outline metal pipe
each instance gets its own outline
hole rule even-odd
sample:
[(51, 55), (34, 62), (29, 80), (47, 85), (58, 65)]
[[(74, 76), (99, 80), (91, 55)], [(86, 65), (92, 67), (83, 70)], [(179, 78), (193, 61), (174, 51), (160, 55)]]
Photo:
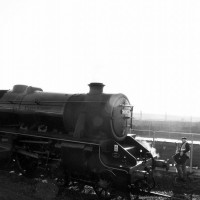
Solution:
[(23, 150), (18, 149), (17, 151), (16, 149), (16, 152), (24, 155), (38, 159), (39, 159), (39, 158), (38, 154), (31, 153)]
[(192, 142), (191, 146), (190, 159), (190, 173), (192, 173), (193, 157), (193, 135), (192, 133), (192, 138), (191, 142)]
[(20, 140), (18, 141), (24, 143), (28, 143), (41, 144), (49, 144), (52, 142), (46, 141), (38, 141), (24, 140)]

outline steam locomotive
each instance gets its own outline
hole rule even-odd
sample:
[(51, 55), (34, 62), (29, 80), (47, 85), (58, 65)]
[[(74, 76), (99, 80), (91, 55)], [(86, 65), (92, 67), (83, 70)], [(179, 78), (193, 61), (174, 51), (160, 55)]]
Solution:
[(103, 93), (104, 84), (100, 83), (89, 83), (90, 91), (86, 94), (67, 94), (43, 92), (41, 88), (32, 87), (24, 85), (15, 85), (12, 90), (0, 90), (0, 147), (8, 150), (14, 158), (21, 173), (27, 176), (35, 176), (36, 172), (40, 169), (50, 173), (57, 180), (66, 184), (70, 182), (77, 182), (83, 185), (89, 185), (93, 187), (99, 198), (106, 199), (112, 198), (119, 191), (123, 191), (127, 199), (130, 199), (130, 194), (134, 194), (140, 192), (149, 192), (156, 185), (153, 176), (153, 170), (161, 161), (156, 160), (146, 148), (134, 138), (132, 121), (133, 117), (133, 107), (126, 96), (122, 94), (107, 94)]

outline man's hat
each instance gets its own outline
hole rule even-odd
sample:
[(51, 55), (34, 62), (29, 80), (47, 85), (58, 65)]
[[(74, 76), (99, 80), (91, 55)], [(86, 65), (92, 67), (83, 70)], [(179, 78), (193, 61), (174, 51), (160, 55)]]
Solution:
[(182, 139), (188, 139), (186, 137), (182, 137)]

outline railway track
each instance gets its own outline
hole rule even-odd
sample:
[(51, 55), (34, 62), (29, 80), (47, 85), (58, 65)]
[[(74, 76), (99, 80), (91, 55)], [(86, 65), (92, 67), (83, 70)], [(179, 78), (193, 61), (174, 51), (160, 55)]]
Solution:
[[(80, 190), (77, 186), (72, 185), (69, 187), (63, 189), (59, 196), (57, 195), (59, 191), (57, 186), (53, 182), (52, 180), (45, 178), (28, 179), (20, 175), (17, 171), (15, 172), (9, 168), (9, 170), (0, 170), (0, 199), (3, 200), (99, 200), (91, 188), (86, 186)], [(174, 174), (166, 172), (156, 172), (156, 180), (157, 184), (154, 192), (163, 194), (163, 197), (155, 195), (156, 196), (139, 196), (138, 199), (157, 200), (168, 200), (166, 199), (175, 200), (200, 200), (200, 179), (194, 177), (188, 180), (188, 182), (184, 183), (175, 182)], [(171, 198), (165, 198), (164, 195), (171, 195)], [(137, 197), (133, 196), (131, 200), (135, 199)]]

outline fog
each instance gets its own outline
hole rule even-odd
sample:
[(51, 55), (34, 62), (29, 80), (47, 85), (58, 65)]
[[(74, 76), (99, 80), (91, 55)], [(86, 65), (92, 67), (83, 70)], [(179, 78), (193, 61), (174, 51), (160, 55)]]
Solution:
[(1, 70), (0, 89), (10, 89), (16, 84), (24, 84), (39, 87), (46, 91), (69, 93), (85, 93), (89, 92), (88, 83), (93, 82), (101, 82), (105, 84), (104, 93), (125, 93), (134, 107), (134, 112), (162, 114), (169, 114), (193, 116), (200, 116), (200, 106), (199, 102), (200, 96), (199, 84), (200, 46), (200, 1), (196, 0), (189, 1), (157, 0), (128, 1), (112, 0), (89, 1), (41, 0), (30, 1), (26, 0), (8, 1), (0, 1), (0, 64)]

